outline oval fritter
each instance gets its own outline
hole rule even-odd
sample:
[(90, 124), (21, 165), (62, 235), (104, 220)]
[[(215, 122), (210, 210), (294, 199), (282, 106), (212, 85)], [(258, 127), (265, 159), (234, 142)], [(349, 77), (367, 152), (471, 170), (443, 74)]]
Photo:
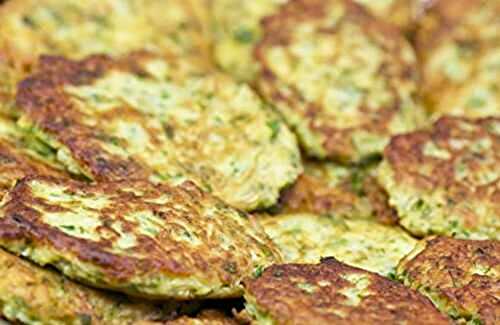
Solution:
[(73, 0), (12, 0), (0, 9), (0, 48), (16, 61), (18, 65), (35, 63), (40, 54), (55, 54), (76, 58), (80, 58), (92, 54), (122, 55), (131, 51), (146, 49), (153, 52), (181, 55), (202, 53), (207, 47), (207, 41), (203, 34), (203, 26), (193, 8), (197, 1), (185, 0), (89, 0), (85, 1)]
[(454, 319), (459, 323), (492, 325), (500, 323), (500, 242), (493, 240), (462, 240), (445, 237), (435, 237), (421, 241), (414, 251), (403, 260), (398, 267), (398, 277), (408, 286), (418, 290), (423, 294), (430, 298), (439, 309)]
[(47, 270), (23, 260), (0, 249), (0, 313), (10, 321), (28, 324), (48, 324), (59, 325), (68, 324), (83, 325), (94, 324), (109, 325), (133, 324), (140, 320), (160, 320), (167, 319), (173, 311), (175, 305), (160, 307), (130, 301), (124, 296), (109, 294), (74, 283), (53, 271)]
[(106, 288), (138, 296), (154, 299), (187, 299), (205, 297), (233, 297), (241, 294), (240, 279), (258, 269), (280, 260), (279, 254), (271, 241), (249, 215), (234, 209), (196, 187), (193, 183), (186, 182), (178, 186), (154, 185), (145, 181), (129, 181), (86, 184), (43, 177), (30, 177), (22, 180), (6, 196), (0, 208), (0, 244), (7, 249), (27, 257), (41, 265), (51, 265), (69, 277), (99, 288)]
[(414, 129), (424, 117), (423, 111), (414, 101), (417, 74), (413, 50), (397, 29), (375, 19), (360, 6), (348, 0), (292, 0), (276, 14), (267, 18), (264, 23), (264, 37), (255, 50), (262, 67), (257, 83), (262, 95), (277, 108), (297, 134), (306, 154), (318, 158), (326, 158), (347, 162), (359, 162), (375, 155), (379, 155), (392, 135)]
[(389, 202), (398, 212), (401, 225), (414, 235), (421, 236), (437, 234), (476, 239), (500, 239), (500, 118), (488, 118), (475, 120), (455, 117), (442, 117), (429, 129), (394, 137), (385, 149), (384, 160), (378, 172), (378, 181), (387, 192), (390, 198)]
[(441, 0), (435, 2), (432, 6), (420, 20), (416, 43), (417, 51), (422, 67), (422, 79), (421, 88), (422, 96), (432, 113), (436, 116), (447, 114), (460, 115), (472, 117), (500, 116), (500, 82), (498, 76), (500, 72), (500, 22), (498, 18), (500, 11), (500, 2), (496, 0)]
[(332, 258), (322, 259), (321, 264), (292, 264), (274, 265), (265, 270), (261, 276), (255, 279), (249, 279), (245, 281), (245, 288), (246, 310), (254, 320), (252, 324), (408, 324), (450, 324), (447, 318), (436, 310), (430, 301), (416, 292), (405, 287), (401, 284), (384, 278), (375, 274), (345, 265)]
[(372, 221), (364, 220), (347, 220), (333, 216), (326, 216), (304, 213), (296, 213), (265, 217), (259, 219), (265, 231), (281, 251), (284, 261), (290, 263), (318, 263), (322, 257), (332, 256), (344, 263), (386, 276), (393, 276), (398, 262), (412, 250), (417, 242), (400, 228), (385, 226)]
[(378, 184), (374, 177), (376, 163), (364, 166), (349, 167), (330, 162), (304, 161), (304, 172), (292, 186), (284, 191), (281, 197), (278, 209), (280, 213), (296, 213), (309, 212), (319, 214), (326, 214), (340, 216), (348, 218), (374, 219), (385, 224), (396, 224), (398, 220), (395, 210), (390, 207), (387, 202), (387, 195)]
[(184, 179), (193, 180), (205, 190), (210, 191), (232, 205), (247, 210), (269, 207), (276, 203), (281, 189), (294, 182), (302, 170), (299, 150), (294, 136), (277, 114), (267, 107), (247, 85), (236, 83), (227, 76), (188, 59), (161, 59), (144, 54), (127, 56), (123, 61), (94, 56), (82, 61), (70, 61), (59, 58), (45, 58), (37, 74), (21, 83), (18, 94), (18, 104), (24, 115), (22, 121), (24, 126), (58, 152), (58, 158), (74, 173), (81, 173), (97, 181), (148, 177), (157, 181), (177, 182)]

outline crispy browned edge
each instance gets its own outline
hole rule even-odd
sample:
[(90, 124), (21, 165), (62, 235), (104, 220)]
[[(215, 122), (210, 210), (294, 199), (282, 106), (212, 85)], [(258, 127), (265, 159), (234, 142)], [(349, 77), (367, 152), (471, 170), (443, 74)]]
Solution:
[[(448, 318), (438, 312), (429, 300), (415, 291), (407, 288), (401, 284), (378, 275), (342, 263), (331, 257), (321, 259), (320, 264), (291, 264), (273, 265), (266, 269), (259, 278), (249, 278), (244, 282), (247, 294), (255, 299), (258, 308), (280, 324), (291, 323), (315, 323), (356, 324), (391, 323), (405, 322), (409, 324), (449, 324)], [(368, 288), (373, 294), (363, 299), (358, 306), (351, 306), (343, 303), (346, 297), (338, 291), (350, 287), (354, 285), (341, 276), (348, 274), (360, 274), (368, 276), (371, 282)], [(317, 292), (307, 293), (293, 284), (297, 279), (315, 285)], [(345, 313), (345, 317), (340, 317), (331, 311), (335, 309)], [(319, 285), (319, 281), (329, 281), (325, 284)]]
[[(74, 61), (54, 56), (42, 56), (36, 73), (19, 83), (16, 102), (21, 111), (28, 116), (38, 128), (54, 137), (57, 141), (68, 147), (73, 156), (86, 171), (97, 181), (144, 179), (149, 177), (151, 171), (132, 158), (127, 159), (106, 153), (98, 145), (99, 141), (105, 141), (109, 136), (102, 133), (97, 129), (86, 126), (80, 121), (81, 117), (67, 94), (63, 90), (64, 86), (71, 85), (77, 86), (87, 84), (97, 79), (110, 69), (122, 69), (142, 75), (147, 73), (138, 65), (138, 60), (148, 55), (143, 52), (128, 56), (121, 60), (114, 60), (107, 56), (98, 55), (79, 61)], [(119, 114), (116, 110), (109, 114)]]
[[(420, 189), (431, 191), (437, 188), (446, 189), (449, 199), (453, 198), (457, 202), (473, 198), (479, 201), (500, 202), (500, 188), (494, 183), (473, 187), (455, 181), (454, 170), (452, 160), (457, 158), (461, 153), (451, 153), (452, 157), (444, 162), (425, 155), (423, 151), (424, 144), (429, 141), (434, 141), (442, 145), (449, 145), (448, 140), (458, 131), (461, 138), (469, 134), (459, 131), (457, 124), (464, 122), (471, 123), (481, 127), (479, 131), (469, 136), (470, 140), (479, 137), (488, 137), (492, 139), (492, 153), (500, 153), (500, 137), (488, 131), (486, 125), (494, 121), (500, 122), (500, 118), (491, 117), (479, 119), (471, 119), (447, 116), (439, 119), (428, 129), (418, 131), (393, 137), (384, 152), (384, 157), (394, 172), (396, 182), (410, 184)], [(426, 177), (419, 174), (417, 169), (425, 163), (433, 166), (433, 177)], [(474, 223), (473, 217), (468, 222)], [(497, 208), (500, 212), (500, 204)]]
[(408, 279), (410, 286), (416, 288), (422, 287), (431, 289), (460, 309), (465, 310), (475, 310), (484, 324), (497, 324), (500, 319), (500, 299), (498, 295), (500, 291), (500, 277), (490, 277), (472, 273), (471, 269), (477, 265), (496, 268), (500, 271), (500, 241), (492, 240), (465, 240), (446, 237), (436, 237), (425, 240), (425, 248), (410, 260), (403, 260), (398, 267), (398, 272), (404, 278)]
[[(277, 44), (285, 47), (289, 41), (289, 30), (299, 22), (306, 21), (312, 21), (323, 16), (327, 5), (331, 0), (292, 0), (287, 3), (275, 14), (264, 18), (262, 22), (264, 36), (256, 46), (254, 52), (254, 56), (260, 63), (262, 68), (257, 83), (264, 97), (273, 102), (282, 102), (292, 108), (297, 109), (297, 102), (303, 99), (295, 87), (290, 86), (292, 94), (284, 94), (276, 87), (270, 91), (266, 90), (267, 86), (277, 82), (277, 77), (269, 67), (266, 61), (265, 54), (266, 49)], [(310, 129), (325, 136), (323, 145), (328, 157), (344, 160), (354, 151), (350, 135), (354, 129), (341, 129), (326, 125), (317, 125), (314, 118), (322, 108), (312, 103), (308, 103), (301, 114), (313, 120), (308, 124)], [(395, 43), (407, 43), (398, 28), (389, 24), (376, 19), (362, 6), (350, 0), (340, 0), (346, 8), (346, 18), (357, 22), (368, 35), (375, 35), (379, 39), (381, 34), (386, 38), (393, 39)], [(387, 125), (398, 111), (401, 104), (396, 100), (393, 104), (380, 110), (376, 119), (360, 127), (368, 131), (380, 134), (384, 134), (387, 129)], [(400, 79), (417, 79), (417, 67), (408, 65), (401, 72)], [(401, 46), (397, 45), (387, 51), (393, 51), (395, 60)], [(323, 33), (335, 33), (337, 29), (323, 29)]]

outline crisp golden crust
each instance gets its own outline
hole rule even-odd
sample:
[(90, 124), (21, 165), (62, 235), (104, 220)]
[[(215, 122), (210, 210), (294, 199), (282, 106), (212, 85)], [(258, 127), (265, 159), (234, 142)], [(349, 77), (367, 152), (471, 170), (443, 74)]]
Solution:
[(388, 204), (387, 195), (378, 184), (373, 176), (373, 166), (363, 167), (345, 167), (337, 164), (325, 162), (304, 162), (304, 172), (292, 186), (284, 191), (280, 199), (280, 213), (286, 213), (309, 212), (319, 214), (328, 214), (350, 218), (375, 218), (383, 224), (396, 224), (398, 220), (396, 212)]
[(112, 295), (77, 284), (54, 272), (36, 266), (0, 249), (0, 312), (10, 321), (22, 323), (61, 324), (131, 324), (138, 320), (162, 320), (170, 317), (170, 312), (151, 305), (131, 302), (125, 296)]
[(157, 57), (142, 53), (115, 60), (106, 57), (94, 56), (82, 61), (73, 61), (52, 57), (43, 59), (38, 73), (22, 82), (19, 87), (17, 102), (24, 115), (25, 128), (59, 152), (58, 157), (71, 170), (98, 181), (148, 178), (156, 181), (177, 182), (184, 179), (189, 179), (236, 207), (247, 210), (270, 207), (276, 203), (281, 189), (293, 182), (302, 170), (299, 150), (295, 137), (277, 114), (271, 109), (246, 85), (237, 83), (227, 76), (219, 73), (194, 60)]
[(414, 129), (423, 120), (423, 113), (414, 100), (417, 74), (413, 50), (398, 30), (377, 20), (367, 13), (361, 6), (349, 1), (294, 0), (281, 7), (280, 11), (264, 20), (264, 37), (257, 47), (255, 53), (262, 66), (257, 83), (262, 95), (278, 109), (296, 132), (307, 155), (322, 158), (353, 162), (358, 162), (380, 153), (392, 135)]
[(219, 200), (201, 191), (192, 183), (186, 182), (179, 186), (153, 185), (145, 181), (108, 182), (92, 185), (40, 177), (30, 177), (19, 182), (3, 201), (0, 214), (0, 242), (5, 248), (24, 255), (42, 265), (52, 265), (68, 276), (98, 287), (108, 288), (133, 295), (151, 298), (169, 298), (184, 299), (200, 297), (232, 297), (241, 294), (239, 283), (243, 277), (252, 273), (255, 268), (266, 266), (280, 259), (273, 244), (251, 217), (226, 205)]
[(73, 58), (81, 58), (91, 54), (122, 55), (131, 51), (146, 49), (158, 53), (172, 53), (177, 55), (206, 54), (208, 43), (204, 33), (204, 23), (199, 20), (198, 1), (168, 0), (128, 0), (124, 1), (110, 0), (70, 1), (44, 0), (16, 0), (8, 2), (0, 11), (0, 19), (2, 23), (0, 27), (0, 47), (19, 65), (33, 65), (41, 54), (63, 55)]
[(390, 195), (390, 204), (397, 209), (403, 226), (416, 235), (421, 236), (429, 234), (442, 234), (483, 239), (488, 238), (499, 238), (500, 230), (500, 171), (498, 167), (500, 160), (500, 118), (488, 118), (476, 120), (450, 117), (442, 117), (429, 129), (394, 137), (386, 148), (384, 155), (385, 160), (379, 171), (378, 180)]
[(424, 239), (417, 248), (398, 265), (398, 276), (410, 287), (419, 290), (433, 301), (437, 307), (454, 318), (469, 321), (474, 321), (487, 325), (499, 324), (500, 318), (500, 242), (491, 240), (478, 241), (470, 240), (461, 240), (444, 237)]
[(429, 300), (412, 290), (406, 288), (401, 284), (389, 280), (375, 274), (345, 265), (332, 258), (322, 260), (321, 264), (294, 264), (274, 265), (265, 270), (258, 279), (248, 279), (245, 283), (247, 301), (253, 301), (258, 312), (270, 319), (270, 324), (372, 324), (376, 323), (393, 324), (450, 324), (447, 318), (436, 310)]
[(434, 115), (439, 116), (447, 114), (460, 115), (471, 117), (482, 117), (494, 115), (500, 115), (500, 109), (498, 105), (500, 84), (497, 77), (499, 72), (499, 57), (500, 24), (497, 18), (500, 12), (500, 2), (485, 0), (467, 0), (461, 1), (441, 0), (433, 3), (420, 20), (416, 41), (417, 53), (421, 62), (422, 74), (421, 93), (428, 107)]

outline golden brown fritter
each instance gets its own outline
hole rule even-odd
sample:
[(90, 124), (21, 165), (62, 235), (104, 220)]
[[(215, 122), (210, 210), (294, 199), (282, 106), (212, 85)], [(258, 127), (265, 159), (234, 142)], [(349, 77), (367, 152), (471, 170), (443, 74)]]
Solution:
[(322, 259), (321, 264), (292, 264), (274, 265), (265, 270), (259, 278), (249, 279), (245, 282), (246, 293), (245, 297), (247, 301), (246, 311), (254, 318), (253, 324), (408, 324), (450, 324), (446, 316), (442, 315), (425, 297), (399, 283), (387, 279), (372, 273), (348, 266), (339, 262), (332, 258)]
[(500, 118), (469, 119), (454, 117), (443, 117), (428, 129), (394, 137), (385, 149), (384, 160), (378, 172), (378, 181), (386, 190), (390, 198), (389, 202), (398, 212), (401, 225), (416, 236), (435, 234), (475, 239), (500, 239)]
[(396, 224), (398, 220), (396, 213), (388, 204), (388, 199), (386, 194), (378, 184), (373, 176), (376, 164), (359, 167), (348, 167), (329, 162), (319, 162), (305, 161), (304, 166), (304, 172), (292, 186), (283, 192), (280, 202), (279, 213), (296, 213), (309, 212), (317, 214), (327, 214), (349, 218), (376, 219), (383, 224)]
[(462, 240), (445, 237), (437, 237), (424, 240), (398, 265), (398, 275), (405, 285), (418, 290), (423, 294), (430, 298), (441, 311), (449, 315), (460, 323), (492, 325), (500, 323), (500, 242), (493, 240)]
[(8, 250), (22, 255), (41, 265), (51, 265), (69, 277), (99, 288), (107, 288), (137, 296), (155, 299), (188, 299), (206, 297), (234, 297), (242, 294), (240, 283), (242, 278), (261, 268), (280, 260), (279, 254), (271, 241), (249, 215), (232, 208), (188, 182), (176, 186), (154, 185), (145, 181), (128, 181), (87, 184), (44, 177), (28, 177), (19, 182), (6, 196), (0, 208), (0, 244)]
[(500, 22), (498, 18), (500, 11), (500, 2), (496, 0), (440, 0), (433, 3), (420, 20), (416, 41), (416, 46), (422, 69), (421, 93), (430, 111), (436, 116), (447, 114), (460, 115), (472, 117), (500, 116), (500, 82), (498, 76), (500, 69)]
[(270, 207), (276, 203), (281, 189), (294, 182), (302, 170), (299, 150), (295, 137), (278, 115), (259, 98), (247, 85), (238, 83), (195, 60), (184, 58), (162, 58), (143, 53), (117, 60), (97, 55), (78, 62), (49, 56), (41, 61), (40, 71), (20, 84), (17, 103), (23, 113), (22, 122), (23, 127), (56, 151), (58, 159), (73, 173), (82, 174), (96, 181), (149, 178), (155, 181), (176, 183), (188, 179), (232, 205), (247, 210)]
[(168, 53), (176, 55), (207, 55), (208, 41), (204, 34), (204, 23), (199, 20), (198, 0), (89, 0), (85, 1), (73, 0), (14, 0), (9, 2), (0, 9), (0, 49), (13, 59), (18, 67), (35, 64), (40, 54), (62, 55), (73, 58), (81, 58), (91, 54), (105, 54), (117, 56), (133, 51), (146, 49), (156, 53)]
[(114, 295), (82, 286), (71, 281), (53, 271), (47, 270), (39, 267), (0, 249), (0, 312), (10, 321), (31, 324), (52, 324), (56, 325), (69, 324), (114, 324), (118, 325), (125, 324), (132, 324), (139, 320), (160, 320), (168, 318), (175, 311), (166, 306), (162, 308), (131, 301), (124, 296)]
[(321, 159), (327, 158), (344, 162), (359, 162), (380, 154), (392, 135), (409, 131), (419, 126), (424, 118), (423, 112), (415, 102), (417, 73), (415, 56), (410, 45), (396, 28), (373, 18), (363, 7), (348, 0), (291, 0), (275, 14), (266, 18), (263, 23), (264, 36), (254, 52), (262, 66), (257, 82), (262, 95), (280, 111), (290, 126), (296, 133), (306, 154)]

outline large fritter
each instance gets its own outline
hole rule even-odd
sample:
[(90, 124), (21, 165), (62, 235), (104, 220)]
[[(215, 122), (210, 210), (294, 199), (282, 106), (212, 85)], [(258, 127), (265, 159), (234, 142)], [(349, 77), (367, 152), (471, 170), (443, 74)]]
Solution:
[(319, 162), (305, 161), (304, 166), (304, 172), (292, 186), (282, 193), (278, 213), (298, 213), (307, 212), (340, 216), (353, 219), (375, 219), (384, 224), (395, 224), (398, 220), (395, 210), (388, 205), (386, 192), (379, 186), (374, 177), (375, 163), (365, 166), (349, 167), (330, 162)]
[(498, 76), (500, 72), (500, 22), (498, 18), (500, 11), (500, 1), (494, 0), (441, 0), (436, 2), (421, 20), (417, 40), (417, 51), (422, 63), (422, 73), (423, 79), (421, 90), (428, 106), (435, 116), (446, 114), (463, 115), (470, 117), (500, 116), (500, 80)]
[(258, 86), (263, 96), (277, 108), (297, 134), (306, 154), (319, 158), (326, 158), (347, 162), (360, 162), (372, 156), (380, 154), (392, 135), (414, 129), (423, 118), (423, 111), (415, 104), (416, 78), (415, 58), (412, 48), (397, 29), (375, 19), (360, 6), (350, 1), (318, 0), (293, 0), (282, 7), (277, 14), (267, 17), (264, 23), (264, 37), (256, 49), (256, 54), (262, 65), (258, 80)]
[(245, 283), (246, 290), (245, 297), (247, 301), (246, 310), (254, 319), (254, 324), (355, 324), (450, 324), (447, 318), (436, 310), (432, 303), (423, 296), (399, 283), (384, 278), (375, 274), (345, 265), (332, 258), (324, 259), (320, 264), (294, 264), (274, 265), (265, 270), (260, 277), (253, 279), (248, 279)]
[(69, 324), (82, 325), (133, 324), (140, 320), (161, 320), (169, 316), (169, 307), (162, 309), (149, 305), (130, 302), (126, 297), (108, 294), (74, 283), (53, 271), (43, 269), (6, 252), (0, 249), (0, 313), (10, 321), (29, 324), (49, 324), (58, 325)]
[(379, 171), (378, 180), (388, 193), (390, 197), (389, 203), (397, 209), (401, 225), (417, 237), (432, 234), (438, 234), (475, 239), (500, 239), (500, 118), (488, 118), (476, 120), (450, 117), (442, 117), (429, 129), (398, 136), (393, 138), (385, 150), (383, 162)]
[(140, 53), (118, 60), (95, 56), (78, 62), (53, 57), (42, 60), (40, 72), (21, 83), (18, 94), (18, 105), (24, 114), (22, 125), (55, 150), (59, 159), (71, 172), (84, 175), (96, 181), (138, 178), (149, 178), (158, 181), (176, 182), (189, 179), (236, 207), (247, 210), (268, 207), (276, 203), (281, 189), (293, 182), (302, 170), (299, 150), (294, 136), (277, 114), (267, 107), (249, 87), (192, 60), (182, 59), (161, 59)]
[(362, 220), (347, 220), (333, 216), (324, 216), (304, 213), (300, 214), (288, 214), (259, 218), (266, 232), (281, 250), (285, 262), (293, 263), (318, 263), (322, 257), (332, 256), (344, 263), (386, 276), (393, 276), (398, 262), (412, 250), (417, 242), (400, 228), (384, 226), (372, 221)]
[(48, 53), (68, 56), (74, 58), (81, 58), (90, 54), (122, 55), (131, 51), (146, 49), (152, 52), (182, 54), (195, 54), (202, 53), (206, 47), (206, 41), (203, 34), (203, 23), (197, 19), (198, 15), (193, 6), (197, 6), (198, 1), (184, 0), (68, 0), (64, 1), (54, 0), (14, 0), (9, 2), (0, 9), (0, 43), (3, 51), (15, 59), (18, 64), (31, 64), (37, 61), (38, 55)]
[(107, 288), (141, 297), (185, 299), (203, 297), (233, 297), (241, 294), (240, 279), (280, 259), (272, 243), (250, 216), (234, 209), (200, 190), (192, 183), (186, 182), (179, 186), (153, 185), (145, 181), (111, 182), (90, 185), (41, 177), (30, 177), (18, 182), (12, 191), (7, 194), (0, 208), (0, 244), (7, 249), (30, 259), (41, 265), (51, 265), (69, 277), (96, 287)]
[(403, 280), (405, 285), (418, 290), (423, 294), (430, 298), (439, 309), (453, 318), (459, 323), (492, 325), (500, 323), (500, 242), (492, 240), (477, 241), (473, 240), (461, 240), (444, 237), (437, 237), (422, 241), (412, 253), (402, 261), (398, 268), (398, 276)]

